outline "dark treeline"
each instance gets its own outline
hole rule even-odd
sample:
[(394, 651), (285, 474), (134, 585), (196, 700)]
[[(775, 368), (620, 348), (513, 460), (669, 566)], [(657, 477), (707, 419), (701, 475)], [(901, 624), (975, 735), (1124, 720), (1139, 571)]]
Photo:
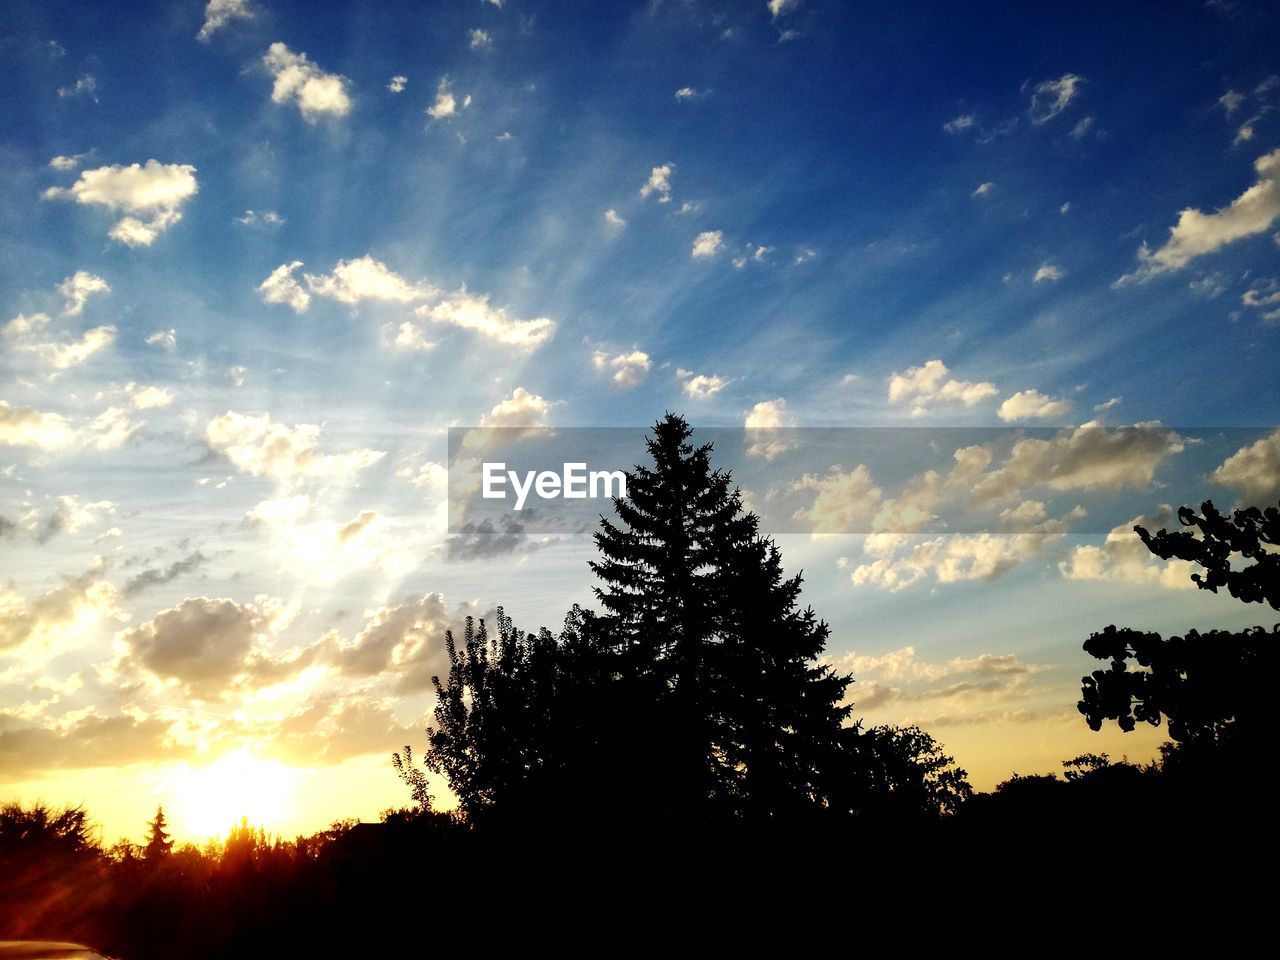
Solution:
[[(241, 823), (222, 844), (173, 847), (162, 811), (150, 822), (145, 844), (97, 845), (86, 811), (9, 806), (0, 811), (0, 936), (71, 938), (125, 958), (276, 955), (368, 953), (360, 944), (401, 942), (427, 897), (483, 890), (486, 897), (538, 891), (513, 879), (573, 865), (580, 879), (673, 885), (711, 868), (777, 885), (818, 882), (833, 868), (858, 864), (864, 875), (959, 875), (1040, 889), (1046, 883), (1126, 893), (1164, 883), (1199, 884), (1208, 861), (1245, 848), (1270, 855), (1275, 831), (1261, 772), (1271, 742), (1277, 641), (1274, 630), (1186, 632), (1173, 638), (1112, 625), (1088, 638), (1084, 651), (1107, 664), (1084, 678), (1079, 710), (1090, 727), (1165, 724), (1171, 739), (1156, 762), (1140, 765), (1089, 754), (1064, 761), (1062, 775), (1013, 776), (990, 793), (973, 794), (965, 773), (926, 731), (912, 726), (863, 726), (853, 715), (857, 687), (822, 661), (828, 626), (800, 602), (801, 578), (785, 576), (779, 551), (682, 419), (670, 415), (656, 425), (648, 444), (649, 462), (628, 476), (628, 496), (596, 533), (596, 612), (574, 606), (559, 630), (521, 631), (500, 609), (494, 622), (468, 619), (461, 636), (445, 637), (450, 670), (435, 681), (439, 700), (420, 761), (409, 746), (392, 757), (411, 804), (372, 824), (340, 823), (314, 836), (283, 842)], [(1178, 512), (1184, 531), (1136, 531), (1154, 555), (1193, 562), (1196, 586), (1280, 610), (1280, 510), (1250, 508), (1225, 516), (1208, 503)], [(457, 810), (436, 810), (427, 771), (444, 777), (458, 801)]]

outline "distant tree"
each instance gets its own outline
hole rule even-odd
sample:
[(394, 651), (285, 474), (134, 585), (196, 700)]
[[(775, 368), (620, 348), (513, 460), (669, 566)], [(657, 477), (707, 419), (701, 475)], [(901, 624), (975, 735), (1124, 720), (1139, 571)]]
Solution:
[(393, 767), (400, 778), (409, 788), (412, 802), (422, 811), (430, 811), (432, 807), (432, 799), (425, 771), (415, 766), (411, 746), (405, 744), (403, 757), (398, 753), (392, 753)]
[(162, 806), (157, 808), (155, 816), (148, 824), (149, 828), (148, 839), (143, 849), (143, 855), (146, 860), (153, 863), (159, 862), (169, 856), (173, 847), (173, 842), (167, 829), (167, 822)]
[[(1269, 631), (1260, 626), (1237, 631), (1188, 631), (1181, 637), (1110, 626), (1090, 636), (1083, 648), (1097, 659), (1110, 661), (1109, 668), (1084, 677), (1079, 710), (1094, 731), (1111, 719), (1124, 731), (1132, 731), (1139, 722), (1157, 725), (1167, 719), (1170, 737), (1185, 747), (1205, 748), (1257, 742), (1271, 735), (1274, 675), (1280, 664), (1280, 625)], [(1242, 602), (1265, 602), (1280, 610), (1280, 512), (1275, 507), (1242, 509), (1225, 518), (1206, 500), (1199, 516), (1186, 506), (1177, 511), (1183, 525), (1197, 528), (1198, 535), (1183, 531), (1150, 533), (1139, 526), (1135, 530), (1151, 552), (1165, 559), (1177, 558), (1196, 563), (1205, 570), (1190, 577), (1200, 588), (1215, 592), (1222, 586)]]
[(965, 769), (954, 766), (954, 760), (931, 735), (918, 726), (879, 725), (856, 733), (846, 741), (852, 753), (841, 770), (843, 782), (837, 796), (845, 812), (879, 820), (936, 820), (956, 813), (973, 794)]

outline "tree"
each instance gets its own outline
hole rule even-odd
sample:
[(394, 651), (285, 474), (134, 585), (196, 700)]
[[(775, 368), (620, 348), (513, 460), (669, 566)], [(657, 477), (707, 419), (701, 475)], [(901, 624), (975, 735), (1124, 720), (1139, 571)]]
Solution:
[(167, 822), (162, 806), (158, 806), (154, 819), (148, 823), (149, 829), (148, 839), (143, 850), (143, 855), (146, 860), (153, 863), (159, 862), (170, 855), (174, 843), (167, 830)]
[[(1271, 688), (1280, 659), (1279, 626), (1270, 631), (1258, 626), (1239, 631), (1186, 631), (1184, 635), (1168, 637), (1111, 625), (1088, 638), (1083, 649), (1096, 658), (1110, 661), (1109, 668), (1084, 677), (1079, 709), (1092, 729), (1098, 730), (1106, 720), (1114, 720), (1123, 731), (1132, 731), (1140, 721), (1156, 726), (1165, 718), (1171, 738), (1185, 748), (1207, 749), (1260, 742), (1272, 729)], [(1163, 559), (1178, 558), (1197, 564), (1205, 570), (1190, 577), (1200, 588), (1216, 592), (1220, 586), (1242, 602), (1264, 602), (1280, 610), (1280, 512), (1274, 507), (1240, 509), (1227, 518), (1206, 501), (1199, 516), (1186, 506), (1178, 510), (1179, 521), (1199, 533), (1162, 530), (1153, 535), (1140, 526), (1134, 529), (1150, 551)]]
[(409, 787), (412, 801), (420, 811), (429, 812), (432, 806), (432, 798), (426, 776), (423, 770), (415, 766), (411, 746), (405, 744), (403, 759), (399, 753), (392, 753), (393, 766), (400, 779)]
[(692, 445), (689, 425), (670, 413), (656, 424), (646, 446), (653, 466), (638, 465), (627, 475), (627, 499), (615, 498), (616, 522), (602, 517), (596, 542), (602, 558), (589, 564), (602, 583), (594, 589), (604, 611), (602, 629), (617, 654), (621, 679), (652, 698), (644, 720), (667, 758), (658, 774), (668, 786), (672, 816), (687, 821), (718, 817), (759, 820), (820, 803), (820, 747), (839, 735), (850, 708), (840, 705), (850, 679), (817, 662), (829, 633), (826, 624), (797, 606), (801, 577), (785, 578), (776, 544), (758, 534), (758, 517), (745, 511), (728, 473), (711, 467), (711, 444)]

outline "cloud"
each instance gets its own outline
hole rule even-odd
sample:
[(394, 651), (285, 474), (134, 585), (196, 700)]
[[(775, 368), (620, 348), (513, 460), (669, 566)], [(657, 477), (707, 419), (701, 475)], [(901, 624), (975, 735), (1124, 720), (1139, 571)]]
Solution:
[(351, 305), (367, 299), (392, 302), (407, 303), (431, 297), (439, 291), (429, 285), (411, 283), (371, 256), (366, 255), (360, 258), (338, 261), (330, 275), (304, 274), (308, 287), (313, 294)]
[(321, 582), (333, 581), (354, 571), (372, 567), (387, 569), (405, 558), (404, 537), (383, 514), (374, 510), (362, 510), (354, 517), (345, 521), (315, 516), (311, 498), (302, 494), (262, 501), (245, 516), (247, 521), (266, 527), (272, 535), (273, 547), (281, 570)]
[(977, 198), (988, 195), (994, 188), (994, 183), (989, 181), (981, 184), (972, 191), (971, 196), (973, 198)]
[(962, 114), (943, 124), (944, 131), (950, 134), (957, 134), (975, 127), (976, 120), (975, 116), (971, 114)]
[(76, 432), (67, 419), (58, 414), (41, 412), (29, 407), (14, 407), (0, 399), (0, 444), (12, 446), (25, 446), (47, 451), (63, 449), (73, 444), (76, 439)]
[(471, 105), (472, 99), (470, 95), (464, 96), (460, 101), (452, 91), (450, 78), (446, 76), (440, 80), (434, 102), (425, 112), (433, 119), (445, 119), (454, 115), (461, 109), (465, 109)]
[(1280, 283), (1273, 279), (1256, 281), (1242, 296), (1241, 301), (1243, 305), (1252, 309), (1259, 309), (1263, 311), (1260, 315), (1260, 320), (1264, 323), (1273, 323), (1280, 320)]
[(533, 539), (525, 534), (523, 525), (509, 516), (501, 516), (496, 524), (491, 518), (485, 518), (478, 523), (468, 522), (459, 529), (458, 535), (448, 537), (445, 542), (445, 552), (447, 560), (465, 562), (478, 561), (529, 553), (547, 541)]
[(1134, 526), (1141, 525), (1148, 529), (1160, 529), (1168, 526), (1173, 516), (1173, 509), (1165, 503), (1154, 515), (1137, 517), (1112, 529), (1102, 545), (1083, 545), (1073, 548), (1057, 566), (1064, 579), (1086, 581), (1108, 581), (1132, 584), (1149, 584), (1171, 589), (1190, 589), (1195, 586), (1189, 577), (1196, 568), (1186, 560), (1163, 561), (1151, 554), (1134, 531)]
[(81, 269), (64, 280), (57, 289), (65, 299), (63, 316), (78, 316), (92, 295), (110, 292), (110, 287), (104, 279)]
[(940, 359), (933, 359), (921, 366), (908, 368), (904, 373), (895, 372), (890, 378), (888, 392), (888, 403), (896, 405), (911, 402), (911, 416), (916, 417), (925, 415), (931, 406), (938, 403), (958, 402), (969, 408), (999, 393), (994, 383), (961, 381), (951, 378), (949, 369)]
[(278, 227), (284, 224), (285, 220), (280, 214), (273, 210), (268, 210), (259, 212), (252, 209), (246, 209), (243, 215), (234, 218), (235, 222), (247, 226)]
[(1054, 491), (1144, 489), (1152, 484), (1156, 469), (1167, 459), (1185, 449), (1186, 441), (1174, 431), (1154, 422), (1109, 429), (1092, 421), (1078, 427), (1062, 429), (1050, 439), (1024, 438), (1014, 443), (1005, 462), (990, 470), (990, 452), (980, 447), (964, 448), (956, 452), (957, 463), (969, 463), (965, 481), (973, 499), (980, 503), (998, 501), (1036, 487), (1047, 487)]
[(38, 775), (51, 768), (76, 769), (99, 767), (120, 768), (131, 764), (157, 761), (172, 755), (176, 749), (169, 736), (170, 722), (123, 712), (113, 715), (103, 715), (91, 708), (87, 711), (70, 711), (55, 720), (37, 726), (28, 722), (15, 723), (10, 713), (0, 710), (0, 769), (13, 778), (29, 773)]
[(1084, 79), (1074, 74), (1068, 73), (1055, 80), (1046, 80), (1031, 88), (1031, 100), (1028, 112), (1033, 124), (1038, 125), (1044, 124), (1061, 113), (1077, 95)]
[(1243, 103), (1245, 98), (1244, 95), (1232, 89), (1230, 89), (1218, 99), (1217, 104), (1224, 112), (1228, 116), (1232, 115)]
[(934, 538), (915, 544), (906, 555), (886, 557), (855, 567), (851, 573), (852, 584), (872, 586), (894, 593), (931, 578), (940, 584), (996, 579), (1043, 551), (1048, 541), (1057, 535), (1036, 532), (1019, 534), (997, 534), (953, 535)]
[(516, 387), (508, 398), (501, 401), (492, 408), (489, 413), (482, 417), (479, 425), (484, 428), (523, 428), (528, 429), (541, 428), (546, 426), (550, 405), (545, 399), (521, 387)]
[(653, 168), (647, 182), (640, 188), (640, 197), (645, 198), (656, 193), (659, 203), (669, 203), (672, 198), (672, 190), (670, 179), (675, 170), (675, 164), (669, 162)]
[(72, 98), (80, 96), (85, 96), (97, 103), (97, 82), (95, 77), (89, 74), (84, 74), (72, 85), (59, 88), (57, 92), (60, 98)]
[(214, 33), (232, 21), (239, 19), (253, 19), (254, 11), (249, 7), (248, 0), (209, 0), (204, 13), (204, 21), (196, 37), (199, 42), (208, 42)]
[(1007, 422), (1029, 419), (1044, 419), (1064, 416), (1072, 410), (1073, 402), (1068, 399), (1058, 399), (1047, 396), (1034, 389), (1014, 393), (1003, 402), (997, 412), (1000, 419)]
[(430, 689), (432, 676), (445, 674), (449, 668), (444, 639), (445, 631), (454, 626), (458, 617), (450, 612), (442, 594), (437, 592), (407, 599), (394, 606), (380, 608), (367, 616), (363, 629), (348, 643), (333, 644), (322, 657), (346, 677), (373, 677), (389, 674), (395, 676), (397, 692), (412, 692)]
[(1037, 283), (1046, 282), (1055, 282), (1059, 280), (1064, 276), (1064, 272), (1060, 268), (1049, 261), (1045, 261), (1036, 270), (1033, 277), (1033, 282)]
[(109, 500), (91, 502), (74, 495), (54, 497), (54, 505), (50, 510), (44, 511), (33, 507), (23, 514), (20, 521), (22, 527), (37, 543), (42, 544), (63, 533), (75, 533), (86, 527), (97, 524), (103, 514), (114, 514), (117, 506)]
[(387, 90), (394, 94), (398, 94), (404, 91), (408, 82), (408, 78), (403, 75), (395, 75), (388, 80)]
[(292, 308), (295, 313), (304, 313), (310, 307), (311, 297), (298, 282), (293, 275), (296, 270), (303, 265), (301, 260), (280, 265), (256, 288), (261, 295), (262, 300), (267, 303), (284, 304)]
[(148, 345), (158, 346), (171, 351), (175, 349), (177, 344), (176, 330), (172, 328), (166, 331), (155, 331), (146, 338), (145, 343)]
[(683, 381), (682, 388), (686, 396), (696, 400), (709, 398), (719, 392), (727, 385), (728, 381), (716, 375), (695, 375), (691, 371), (677, 370), (677, 378)]
[(767, 0), (767, 7), (772, 18), (776, 18), (793, 11), (799, 7), (799, 0)]
[(415, 314), (435, 322), (451, 325), (476, 332), (502, 344), (526, 350), (534, 350), (553, 336), (557, 326), (553, 319), (541, 317), (525, 320), (508, 317), (506, 308), (492, 308), (487, 295), (467, 293), (465, 287), (433, 305), (426, 305), (416, 308)]
[(1244, 490), (1246, 495), (1256, 501), (1273, 497), (1280, 488), (1280, 429), (1268, 436), (1240, 449), (1227, 459), (1212, 472), (1210, 479), (1215, 483)]
[(607, 352), (597, 351), (592, 355), (592, 364), (595, 369), (603, 371), (612, 371), (612, 380), (615, 386), (625, 390), (637, 385), (647, 377), (652, 365), (649, 355), (639, 350), (608, 357)]
[(83, 363), (100, 351), (112, 345), (115, 341), (116, 331), (115, 326), (99, 326), (86, 331), (79, 340), (60, 343), (40, 343), (27, 345), (25, 348), (40, 355), (50, 366), (59, 371), (68, 369)]
[(1182, 211), (1165, 244), (1153, 252), (1144, 242), (1138, 252), (1139, 268), (1116, 281), (1116, 286), (1145, 282), (1153, 277), (1182, 269), (1195, 258), (1212, 253), (1233, 242), (1265, 232), (1280, 215), (1280, 148), (1257, 159), (1254, 164), (1258, 180), (1229, 205), (1209, 215), (1188, 207)]
[(793, 490), (811, 490), (817, 493), (810, 507), (797, 509), (793, 517), (798, 521), (807, 524), (814, 533), (840, 533), (865, 528), (879, 510), (884, 491), (873, 482), (869, 469), (864, 465), (860, 465), (847, 472), (838, 466), (832, 468), (825, 477), (807, 474), (793, 484)]
[(1092, 116), (1085, 116), (1077, 122), (1069, 134), (1072, 139), (1079, 140), (1083, 139), (1093, 127), (1096, 119)]
[(779, 397), (773, 400), (758, 402), (747, 414), (744, 421), (744, 429), (750, 432), (750, 443), (747, 449), (748, 456), (758, 456), (770, 461), (793, 448), (795, 442), (785, 437), (783, 431), (795, 426), (794, 420), (787, 411), (787, 404), (784, 398)]
[(119, 619), (118, 593), (110, 583), (99, 579), (97, 570), (92, 570), (30, 601), (5, 586), (0, 586), (0, 649), (7, 657), (21, 656), (26, 662), (41, 661), (91, 640), (100, 624)]
[(129, 579), (122, 593), (128, 597), (155, 586), (163, 585), (197, 570), (209, 562), (210, 558), (197, 550), (181, 560), (177, 560), (162, 568), (149, 568)]
[(60, 171), (69, 171), (76, 168), (82, 159), (82, 155), (73, 156), (59, 155), (50, 159), (48, 166), (53, 169)]
[(79, 204), (98, 206), (123, 215), (109, 231), (111, 239), (131, 247), (151, 245), (158, 236), (181, 219), (181, 206), (199, 191), (195, 167), (187, 164), (164, 164), (151, 158), (146, 164), (114, 165), (82, 171), (76, 182), (69, 188), (51, 187), (42, 194), (47, 199), (69, 197)]
[(469, 47), (472, 50), (486, 50), (492, 48), (492, 38), (485, 30), (476, 28), (468, 31)]
[(124, 672), (149, 674), (161, 683), (176, 682), (191, 696), (205, 700), (214, 699), (244, 673), (251, 653), (261, 648), (263, 634), (270, 629), (270, 619), (259, 607), (241, 604), (226, 598), (186, 598), (180, 603), (119, 637), (121, 651), (116, 668)]
[(674, 95), (677, 101), (686, 101), (694, 99), (698, 96), (698, 91), (691, 87), (686, 86), (677, 90)]
[(616, 210), (610, 208), (604, 212), (603, 217), (604, 222), (610, 226), (620, 229), (627, 225), (627, 221), (618, 214)]
[(273, 421), (269, 414), (249, 415), (229, 411), (223, 415), (209, 420), (204, 437), (211, 448), (224, 454), (241, 472), (254, 476), (268, 476), (284, 484), (305, 477), (342, 477), (366, 469), (382, 459), (385, 452), (368, 449), (358, 449), (340, 454), (320, 454), (317, 448), (322, 427), (303, 423), (292, 428)]
[(725, 249), (724, 235), (722, 231), (705, 231), (698, 234), (693, 243), (690, 255), (695, 259), (714, 257)]
[(295, 102), (307, 123), (314, 123), (323, 116), (345, 117), (351, 109), (351, 100), (347, 90), (345, 78), (339, 75), (326, 73), (308, 59), (305, 53), (293, 53), (284, 43), (276, 42), (271, 45), (263, 58), (263, 63), (274, 78), (272, 101), (279, 104)]

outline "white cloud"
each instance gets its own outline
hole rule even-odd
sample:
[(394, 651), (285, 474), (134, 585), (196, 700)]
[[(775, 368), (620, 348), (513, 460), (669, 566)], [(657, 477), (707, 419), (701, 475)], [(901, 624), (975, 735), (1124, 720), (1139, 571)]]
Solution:
[(1068, 73), (1055, 80), (1045, 80), (1031, 89), (1031, 102), (1028, 112), (1033, 124), (1040, 125), (1052, 119), (1064, 111), (1077, 94), (1084, 78)]
[(159, 235), (181, 219), (181, 206), (199, 191), (195, 166), (181, 164), (163, 164), (153, 158), (141, 166), (136, 163), (128, 166), (114, 165), (84, 171), (70, 188), (51, 187), (42, 194), (47, 199), (69, 197), (79, 204), (99, 206), (124, 215), (108, 233), (112, 239), (129, 246), (149, 246)]
[(471, 330), (505, 345), (527, 350), (535, 349), (553, 336), (557, 326), (554, 320), (544, 317), (523, 320), (508, 318), (506, 308), (492, 308), (487, 295), (468, 293), (464, 288), (449, 295), (437, 304), (418, 307), (414, 313), (430, 320)]
[(975, 126), (976, 118), (971, 114), (964, 114), (956, 117), (951, 120), (944, 123), (943, 128), (945, 132), (952, 134), (958, 134)]
[(136, 410), (142, 410), (167, 407), (173, 402), (173, 392), (170, 388), (141, 385), (135, 382), (128, 382), (123, 390)]
[(627, 221), (617, 213), (617, 211), (611, 208), (604, 212), (603, 219), (606, 224), (612, 227), (620, 229), (627, 225)]
[(1059, 280), (1064, 276), (1064, 272), (1059, 267), (1048, 261), (1044, 261), (1037, 269), (1033, 277), (1033, 282), (1037, 283), (1046, 282), (1055, 282)]
[(972, 382), (953, 379), (947, 366), (940, 359), (933, 359), (918, 367), (911, 367), (903, 373), (895, 373), (889, 378), (888, 401), (892, 404), (912, 403), (911, 413), (913, 417), (923, 416), (933, 404), (948, 402), (959, 402), (968, 408), (998, 394), (997, 388), (991, 382)]
[(59, 285), (58, 290), (65, 299), (63, 316), (78, 316), (90, 298), (97, 293), (110, 293), (110, 287), (104, 279), (81, 269), (66, 279)]
[(95, 77), (89, 74), (84, 74), (72, 85), (59, 88), (57, 92), (60, 98), (70, 98), (80, 96), (85, 96), (98, 103), (97, 90), (97, 82)]
[(113, 326), (99, 326), (86, 331), (79, 340), (67, 342), (52, 342), (26, 345), (25, 349), (37, 353), (56, 370), (65, 370), (83, 363), (95, 354), (114, 344), (117, 329)]
[(203, 23), (196, 39), (202, 42), (208, 42), (212, 35), (231, 21), (239, 19), (253, 19), (254, 11), (249, 7), (248, 0), (209, 0), (205, 10)]
[(747, 414), (744, 421), (744, 429), (751, 432), (751, 441), (747, 450), (748, 455), (761, 457), (771, 460), (791, 449), (795, 444), (784, 435), (783, 431), (794, 426), (795, 422), (788, 412), (786, 400), (780, 397), (773, 400), (758, 402)]
[(159, 346), (171, 351), (175, 349), (177, 344), (176, 330), (172, 328), (168, 330), (155, 331), (146, 338), (145, 343), (148, 345)]
[(776, 18), (797, 9), (799, 5), (799, 0), (767, 0), (767, 7), (772, 18)]
[(440, 80), (435, 100), (431, 106), (427, 108), (426, 112), (432, 119), (443, 119), (453, 116), (461, 109), (471, 106), (472, 99), (470, 95), (464, 96), (460, 101), (452, 91), (450, 78), (446, 76)]
[(1134, 531), (1136, 524), (1152, 530), (1167, 527), (1173, 516), (1172, 508), (1166, 503), (1152, 516), (1140, 516), (1111, 530), (1102, 545), (1083, 545), (1073, 548), (1058, 566), (1061, 575), (1068, 580), (1093, 581), (1110, 581), (1131, 584), (1151, 584), (1170, 589), (1192, 589), (1194, 585), (1189, 576), (1196, 568), (1184, 560), (1163, 561), (1151, 554)]
[(672, 198), (671, 194), (672, 190), (670, 179), (675, 170), (675, 164), (669, 162), (653, 168), (649, 177), (645, 184), (640, 188), (640, 196), (646, 198), (652, 194), (656, 194), (660, 203), (669, 203)]
[(679, 101), (691, 100), (697, 97), (698, 93), (694, 88), (686, 86), (679, 89), (675, 92), (675, 98)]
[(480, 426), (488, 428), (531, 428), (545, 426), (550, 407), (549, 403), (543, 398), (521, 387), (516, 387), (511, 396), (495, 405), (490, 412), (481, 418)]
[(1271, 279), (1258, 281), (1242, 295), (1241, 301), (1244, 306), (1254, 309), (1261, 309), (1260, 319), (1264, 323), (1272, 323), (1280, 320), (1280, 282)]
[(1153, 253), (1144, 242), (1138, 252), (1140, 267), (1116, 281), (1117, 286), (1146, 281), (1155, 276), (1182, 269), (1195, 258), (1212, 253), (1235, 241), (1265, 232), (1280, 215), (1280, 148), (1257, 159), (1254, 165), (1258, 180), (1228, 206), (1208, 215), (1189, 207), (1182, 211), (1165, 244)]
[(366, 255), (360, 258), (339, 261), (328, 275), (304, 274), (308, 287), (313, 294), (353, 305), (364, 299), (406, 303), (428, 298), (439, 292), (429, 284), (411, 283), (371, 256)]
[(1095, 118), (1092, 115), (1081, 118), (1075, 125), (1070, 134), (1073, 139), (1080, 140), (1084, 138), (1092, 128), (1095, 122)]
[(1070, 212), (1071, 208), (1071, 202), (1065, 202), (1060, 206), (1059, 211), (1060, 215), (1066, 215)]
[(859, 465), (848, 472), (837, 466), (821, 477), (814, 474), (806, 474), (792, 485), (792, 490), (812, 490), (816, 494), (810, 507), (797, 509), (793, 518), (807, 525), (815, 533), (840, 533), (866, 528), (878, 511), (883, 498), (883, 490), (876, 485), (866, 465)]
[(492, 46), (492, 40), (489, 34), (484, 30), (476, 28), (468, 31), (469, 47), (472, 50), (490, 49)]
[(1280, 429), (1268, 436), (1240, 449), (1214, 470), (1210, 477), (1213, 482), (1227, 486), (1243, 489), (1248, 497), (1257, 500), (1272, 498), (1280, 486)]
[(276, 42), (271, 45), (263, 58), (263, 63), (274, 78), (272, 97), (273, 102), (281, 104), (294, 102), (307, 122), (314, 123), (323, 116), (342, 117), (347, 115), (351, 108), (351, 100), (347, 90), (345, 78), (339, 75), (326, 73), (307, 58), (306, 53), (294, 53), (284, 43)]
[(75, 441), (75, 431), (66, 419), (58, 414), (42, 412), (28, 407), (14, 407), (0, 399), (0, 444), (12, 446), (26, 446), (48, 451), (63, 449)]
[(119, 617), (118, 593), (110, 583), (98, 579), (98, 570), (93, 570), (30, 601), (6, 586), (0, 585), (0, 650), (10, 657), (22, 654), (25, 660), (42, 660), (92, 639), (99, 625)]
[(358, 449), (340, 454), (321, 454), (317, 448), (322, 427), (303, 423), (292, 428), (273, 421), (269, 414), (247, 415), (230, 411), (211, 420), (206, 427), (205, 438), (211, 448), (224, 454), (241, 472), (254, 476), (269, 476), (281, 483), (288, 483), (302, 477), (343, 477), (368, 468), (383, 458), (384, 452), (368, 449)]
[(242, 216), (234, 218), (237, 223), (248, 226), (278, 227), (284, 224), (285, 220), (280, 214), (273, 210), (257, 211), (247, 208)]
[(1003, 401), (997, 412), (1001, 420), (1008, 422), (1029, 419), (1044, 419), (1065, 416), (1072, 408), (1073, 404), (1071, 400), (1054, 398), (1045, 395), (1034, 389), (1030, 389), (1015, 393)]
[(384, 329), (384, 338), (387, 344), (393, 348), (403, 350), (423, 352), (433, 349), (438, 345), (437, 341), (426, 339), (421, 327), (410, 321), (404, 321), (397, 326), (389, 324)]
[(625, 390), (637, 385), (647, 377), (652, 365), (649, 355), (639, 349), (609, 357), (604, 351), (596, 351), (592, 357), (592, 364), (595, 369), (603, 371), (612, 371), (612, 380), (615, 386)]
[(1040, 533), (1004, 534), (983, 533), (972, 535), (954, 535), (935, 538), (916, 543), (906, 555), (885, 557), (855, 567), (851, 573), (851, 581), (856, 585), (873, 586), (893, 593), (930, 578), (941, 584), (996, 579), (1021, 564), (1039, 555), (1057, 535)]
[(677, 378), (683, 381), (682, 388), (686, 396), (696, 400), (705, 399), (714, 395), (719, 392), (726, 386), (728, 381), (716, 375), (695, 375), (691, 371), (677, 370)]
[(1230, 89), (1221, 96), (1216, 104), (1223, 109), (1224, 113), (1228, 116), (1232, 115), (1243, 103), (1245, 98), (1244, 95), (1232, 89)]
[(984, 182), (974, 189), (971, 194), (971, 197), (976, 198), (984, 196), (990, 193), (995, 186), (993, 182)]
[(48, 166), (53, 169), (60, 171), (69, 171), (76, 168), (80, 164), (81, 156), (75, 156), (59, 155), (50, 159)]
[(293, 272), (303, 265), (301, 260), (278, 266), (256, 289), (261, 293), (263, 302), (289, 305), (296, 313), (301, 314), (307, 310), (310, 304), (311, 298), (294, 277)]
[(1104, 412), (1113, 408), (1123, 401), (1123, 396), (1116, 396), (1098, 404), (1093, 407), (1093, 412)]
[(395, 75), (388, 80), (387, 90), (394, 94), (398, 94), (404, 91), (408, 82), (407, 76), (401, 75)]
[(692, 245), (691, 255), (694, 259), (714, 257), (725, 249), (724, 235), (722, 231), (704, 231), (698, 234)]

